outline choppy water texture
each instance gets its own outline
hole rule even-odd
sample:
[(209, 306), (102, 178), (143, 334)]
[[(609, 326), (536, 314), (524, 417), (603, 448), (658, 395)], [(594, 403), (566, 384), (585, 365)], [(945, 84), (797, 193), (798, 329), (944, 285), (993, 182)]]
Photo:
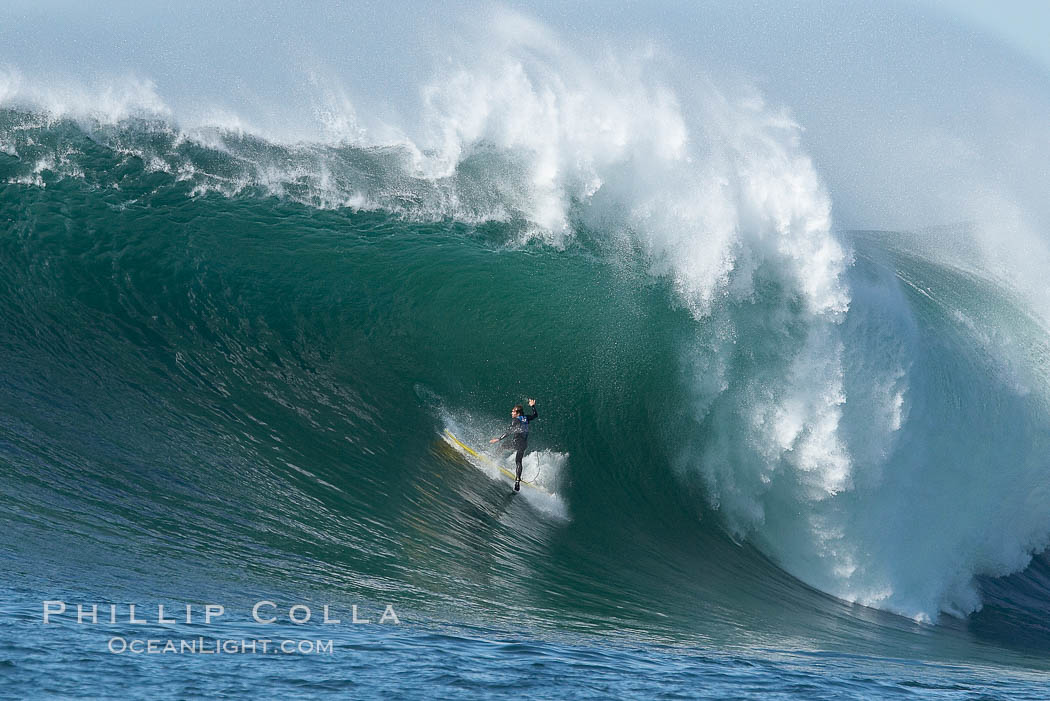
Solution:
[[(558, 73), (549, 55), (529, 55), (453, 74), (427, 87), (426, 138), (283, 140), (227, 126), (188, 127), (153, 102), (66, 109), (17, 80), (0, 92), (0, 552), (0, 664), (10, 696), (240, 695), (433, 697), (1044, 698), (1050, 637), (1049, 337), (1026, 288), (966, 261), (967, 225), (928, 234), (834, 230), (829, 195), (790, 120), (753, 98), (738, 100), (710, 85), (689, 99), (639, 77), (610, 88), (597, 68)], [(113, 637), (190, 637), (332, 639), (332, 655), (142, 655), (109, 653)], [(541, 488), (514, 495), (488, 461), (512, 460), (487, 443), (528, 396), (539, 399), (524, 475)], [(227, 607), (219, 623), (156, 622), (156, 606), (201, 611), (208, 602)], [(76, 603), (122, 606), (116, 623), (76, 624)], [(374, 621), (390, 603), (401, 624), (349, 624), (353, 604)], [(261, 599), (275, 602), (280, 620), (261, 628), (248, 614)], [(68, 601), (67, 614), (44, 626), (42, 601)], [(443, 437), (450, 430), (487, 457), (473, 460)], [(311, 606), (313, 620), (298, 626), (286, 617), (292, 604)], [(130, 602), (148, 611), (144, 625), (126, 620)], [(345, 620), (337, 626), (318, 621), (326, 603)]]

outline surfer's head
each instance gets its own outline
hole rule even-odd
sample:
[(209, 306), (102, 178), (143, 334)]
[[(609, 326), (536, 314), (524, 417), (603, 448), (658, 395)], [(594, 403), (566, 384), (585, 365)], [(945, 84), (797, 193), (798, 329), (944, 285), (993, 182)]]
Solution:
[(511, 415), (513, 419), (523, 414), (523, 408), (521, 405), (517, 405), (512, 408)]

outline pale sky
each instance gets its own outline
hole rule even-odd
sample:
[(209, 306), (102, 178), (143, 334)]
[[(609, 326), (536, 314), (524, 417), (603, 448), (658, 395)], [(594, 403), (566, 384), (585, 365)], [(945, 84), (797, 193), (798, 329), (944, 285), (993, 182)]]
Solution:
[(919, 0), (967, 23), (994, 34), (1018, 50), (1037, 60), (1050, 71), (1050, 0)]

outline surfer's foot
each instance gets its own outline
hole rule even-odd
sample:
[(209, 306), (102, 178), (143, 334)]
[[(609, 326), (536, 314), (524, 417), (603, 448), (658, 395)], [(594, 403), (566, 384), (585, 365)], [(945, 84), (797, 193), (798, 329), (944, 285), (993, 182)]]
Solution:
[(514, 486), (514, 491), (520, 491), (520, 480), (516, 480)]

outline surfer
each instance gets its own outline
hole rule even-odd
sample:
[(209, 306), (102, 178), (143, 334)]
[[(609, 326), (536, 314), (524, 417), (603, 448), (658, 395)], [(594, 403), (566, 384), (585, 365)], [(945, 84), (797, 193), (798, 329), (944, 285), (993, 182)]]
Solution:
[(525, 416), (522, 405), (516, 405), (511, 411), (511, 424), (507, 431), (499, 437), (491, 439), (490, 443), (496, 443), (510, 437), (505, 447), (515, 451), (516, 472), (514, 491), (520, 491), (520, 483), (522, 471), (522, 460), (527, 444), (529, 429), (529, 422), (538, 419), (538, 412), (535, 408), (536, 400), (529, 398), (528, 403), (533, 410), (531, 416)]

